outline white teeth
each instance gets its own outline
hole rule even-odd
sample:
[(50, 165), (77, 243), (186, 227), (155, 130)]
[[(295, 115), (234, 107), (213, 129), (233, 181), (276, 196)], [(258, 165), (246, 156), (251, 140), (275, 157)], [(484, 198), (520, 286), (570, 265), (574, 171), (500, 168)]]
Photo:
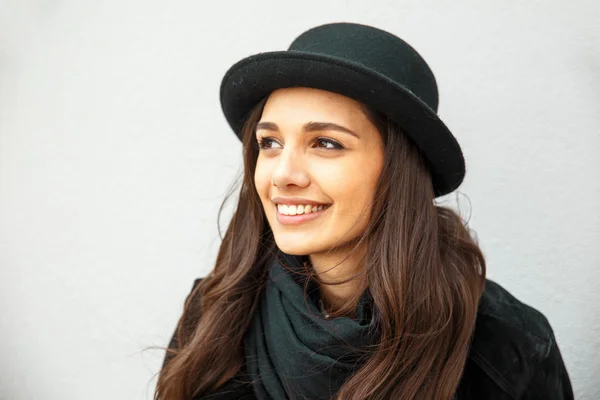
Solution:
[(307, 214), (317, 212), (323, 210), (329, 206), (323, 205), (316, 206), (312, 205), (290, 205), (278, 204), (277, 206), (278, 212), (284, 215), (296, 215)]

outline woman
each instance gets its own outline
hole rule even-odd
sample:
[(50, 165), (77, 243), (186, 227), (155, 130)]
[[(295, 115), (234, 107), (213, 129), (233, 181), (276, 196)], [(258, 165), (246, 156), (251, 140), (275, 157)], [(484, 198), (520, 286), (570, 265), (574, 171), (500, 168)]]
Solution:
[(228, 122), (243, 143), (244, 177), (236, 210), (223, 239), (213, 271), (208, 277), (196, 280), (170, 344), (157, 385), (155, 399), (467, 399), (573, 399), (570, 381), (548, 319), (485, 277), (485, 258), (457, 213), (434, 203), (436, 198), (457, 189), (465, 175), (463, 154), (453, 135), (436, 114), (438, 98), (435, 78), (423, 58), (409, 45), (390, 33), (361, 24), (337, 23), (315, 27), (299, 36), (287, 51), (262, 53), (243, 59), (230, 68), (221, 83), (221, 104)]

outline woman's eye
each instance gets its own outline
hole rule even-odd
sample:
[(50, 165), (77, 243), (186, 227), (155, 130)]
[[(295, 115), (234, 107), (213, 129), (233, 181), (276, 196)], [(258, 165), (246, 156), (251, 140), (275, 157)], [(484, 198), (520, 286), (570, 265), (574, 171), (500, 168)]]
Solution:
[(324, 148), (328, 150), (342, 150), (343, 146), (336, 142), (332, 140), (323, 138), (319, 138), (315, 140), (315, 142), (318, 146), (324, 144), (325, 146)]
[(260, 149), (268, 149), (273, 148), (273, 143), (278, 143), (273, 140), (274, 139), (260, 137), (257, 141), (258, 145)]

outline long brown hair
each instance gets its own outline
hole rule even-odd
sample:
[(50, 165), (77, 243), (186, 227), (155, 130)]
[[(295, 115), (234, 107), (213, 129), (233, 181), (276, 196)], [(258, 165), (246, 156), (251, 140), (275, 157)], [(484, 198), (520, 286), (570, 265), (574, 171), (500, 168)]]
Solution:
[[(385, 162), (375, 194), (371, 217), (365, 233), (356, 245), (365, 240), (367, 244), (364, 271), (379, 317), (380, 341), (361, 366), (342, 386), (335, 397), (339, 400), (390, 399), (451, 399), (459, 383), (466, 360), (475, 324), (479, 299), (485, 287), (486, 268), (484, 256), (461, 217), (454, 210), (436, 204), (431, 178), (426, 161), (411, 140), (391, 121), (381, 114), (363, 105), (364, 112), (380, 131), (385, 144)], [(213, 271), (190, 294), (178, 323), (176, 334), (177, 348), (167, 350), (167, 360), (159, 375), (154, 400), (189, 400), (194, 396), (210, 393), (235, 375), (244, 363), (243, 340), (267, 277), (266, 267), (274, 256), (276, 245), (254, 184), (254, 174), (259, 151), (255, 139), (255, 127), (260, 119), (266, 97), (250, 113), (243, 128), (243, 147), (244, 169), (237, 207), (223, 238)], [(340, 309), (341, 315), (353, 308), (354, 299)], [(235, 191), (233, 187), (222, 205), (218, 214)]]

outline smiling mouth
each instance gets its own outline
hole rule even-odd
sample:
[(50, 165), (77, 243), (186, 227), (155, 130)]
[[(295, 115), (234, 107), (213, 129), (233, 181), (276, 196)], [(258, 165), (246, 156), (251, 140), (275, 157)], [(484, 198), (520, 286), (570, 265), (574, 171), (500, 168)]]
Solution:
[[(279, 204), (275, 205), (276, 217), (277, 221), (282, 225), (295, 225), (307, 223), (320, 217), (330, 208), (331, 204), (299, 208), (301, 213), (298, 213), (298, 207), (294, 210), (293, 206), (289, 207)], [(282, 208), (283, 212), (278, 211)], [(292, 215), (293, 211), (297, 212)]]
[(282, 215), (289, 216), (304, 215), (308, 215), (322, 211), (329, 208), (330, 204), (324, 204), (316, 206), (317, 205), (294, 205), (276, 204), (277, 212)]

